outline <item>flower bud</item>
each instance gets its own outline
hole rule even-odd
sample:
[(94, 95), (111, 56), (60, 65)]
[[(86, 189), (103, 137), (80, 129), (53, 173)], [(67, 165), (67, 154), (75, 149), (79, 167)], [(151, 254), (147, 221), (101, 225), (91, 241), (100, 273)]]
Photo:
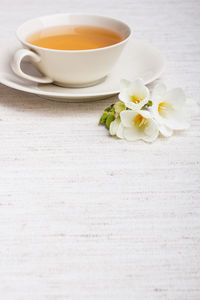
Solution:
[(114, 105), (114, 109), (116, 113), (120, 114), (121, 111), (125, 110), (125, 104), (121, 101), (117, 101)]
[(109, 130), (111, 122), (115, 120), (115, 115), (113, 114), (109, 114), (106, 120), (106, 126)]

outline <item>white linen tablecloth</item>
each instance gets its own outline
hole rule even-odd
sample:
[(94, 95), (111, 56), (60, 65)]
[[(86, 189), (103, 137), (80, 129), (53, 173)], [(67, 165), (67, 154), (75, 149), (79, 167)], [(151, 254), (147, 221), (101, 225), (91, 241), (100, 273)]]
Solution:
[[(105, 106), (112, 103), (114, 99), (82, 104), (69, 104), (47, 101), (36, 96), (11, 89), (0, 84), (0, 284), (0, 299), (5, 300), (62, 300), (66, 299), (117, 300), (131, 299), (142, 300), (200, 300), (200, 215), (199, 162), (200, 144), (199, 139), (200, 117), (193, 118), (189, 131), (176, 134), (169, 139), (159, 138), (153, 145), (140, 142), (130, 142), (111, 138), (103, 127), (98, 126), (98, 120)], [(167, 59), (167, 67), (162, 78), (170, 88), (179, 86), (184, 88), (187, 95), (199, 99), (200, 57), (200, 6), (198, 0), (179, 0), (173, 1), (143, 0), (139, 1), (127, 0), (88, 0), (82, 1), (54, 0), (0, 0), (0, 37), (1, 41), (15, 39), (14, 30), (27, 19), (41, 15), (64, 12), (79, 12), (103, 14), (120, 18), (131, 25), (136, 38), (146, 40), (163, 52)]]

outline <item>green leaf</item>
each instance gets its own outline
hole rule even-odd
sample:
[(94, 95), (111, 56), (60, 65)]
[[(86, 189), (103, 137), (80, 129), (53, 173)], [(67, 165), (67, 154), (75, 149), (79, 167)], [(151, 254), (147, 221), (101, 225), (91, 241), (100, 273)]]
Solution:
[(109, 130), (111, 122), (113, 122), (115, 119), (115, 115), (113, 114), (109, 114), (106, 120), (106, 126)]

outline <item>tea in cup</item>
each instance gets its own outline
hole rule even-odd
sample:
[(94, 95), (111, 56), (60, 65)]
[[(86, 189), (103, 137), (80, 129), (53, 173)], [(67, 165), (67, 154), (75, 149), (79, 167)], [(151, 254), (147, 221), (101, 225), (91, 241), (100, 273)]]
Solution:
[[(25, 79), (40, 83), (52, 83), (66, 87), (84, 87), (97, 84), (103, 80), (110, 72), (120, 55), (124, 47), (130, 38), (131, 32), (130, 28), (124, 23), (113, 18), (93, 15), (77, 14), (58, 14), (38, 18), (30, 20), (21, 25), (17, 31), (17, 36), (24, 47), (16, 52), (11, 63), (11, 67), (15, 73)], [(33, 76), (25, 73), (21, 68), (21, 62), (27, 55), (36, 68), (41, 72), (42, 77)]]

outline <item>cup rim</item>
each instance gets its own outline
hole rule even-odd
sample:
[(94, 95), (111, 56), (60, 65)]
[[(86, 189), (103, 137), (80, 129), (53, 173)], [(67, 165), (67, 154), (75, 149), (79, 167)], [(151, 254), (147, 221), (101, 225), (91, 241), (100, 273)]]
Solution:
[[(39, 49), (45, 51), (51, 52), (66, 53), (85, 53), (97, 51), (101, 51), (105, 49), (112, 48), (113, 48), (120, 45), (125, 43), (129, 40), (132, 35), (132, 31), (129, 25), (119, 19), (102, 15), (95, 14), (77, 13), (62, 13), (64, 14), (59, 14), (45, 15), (35, 18), (30, 19), (21, 24), (16, 31), (16, 35), (18, 40), (23, 44), (24, 44), (30, 48), (34, 49)], [(98, 48), (93, 49), (77, 50), (63, 50), (46, 48), (37, 46), (30, 43), (21, 38), (19, 33), (23, 26), (27, 23), (31, 21), (37, 20), (48, 17), (65, 16), (81, 16), (79, 15), (86, 16), (101, 17), (109, 19), (120, 23), (128, 28), (129, 32), (128, 36), (123, 40), (115, 44), (109, 46)]]

